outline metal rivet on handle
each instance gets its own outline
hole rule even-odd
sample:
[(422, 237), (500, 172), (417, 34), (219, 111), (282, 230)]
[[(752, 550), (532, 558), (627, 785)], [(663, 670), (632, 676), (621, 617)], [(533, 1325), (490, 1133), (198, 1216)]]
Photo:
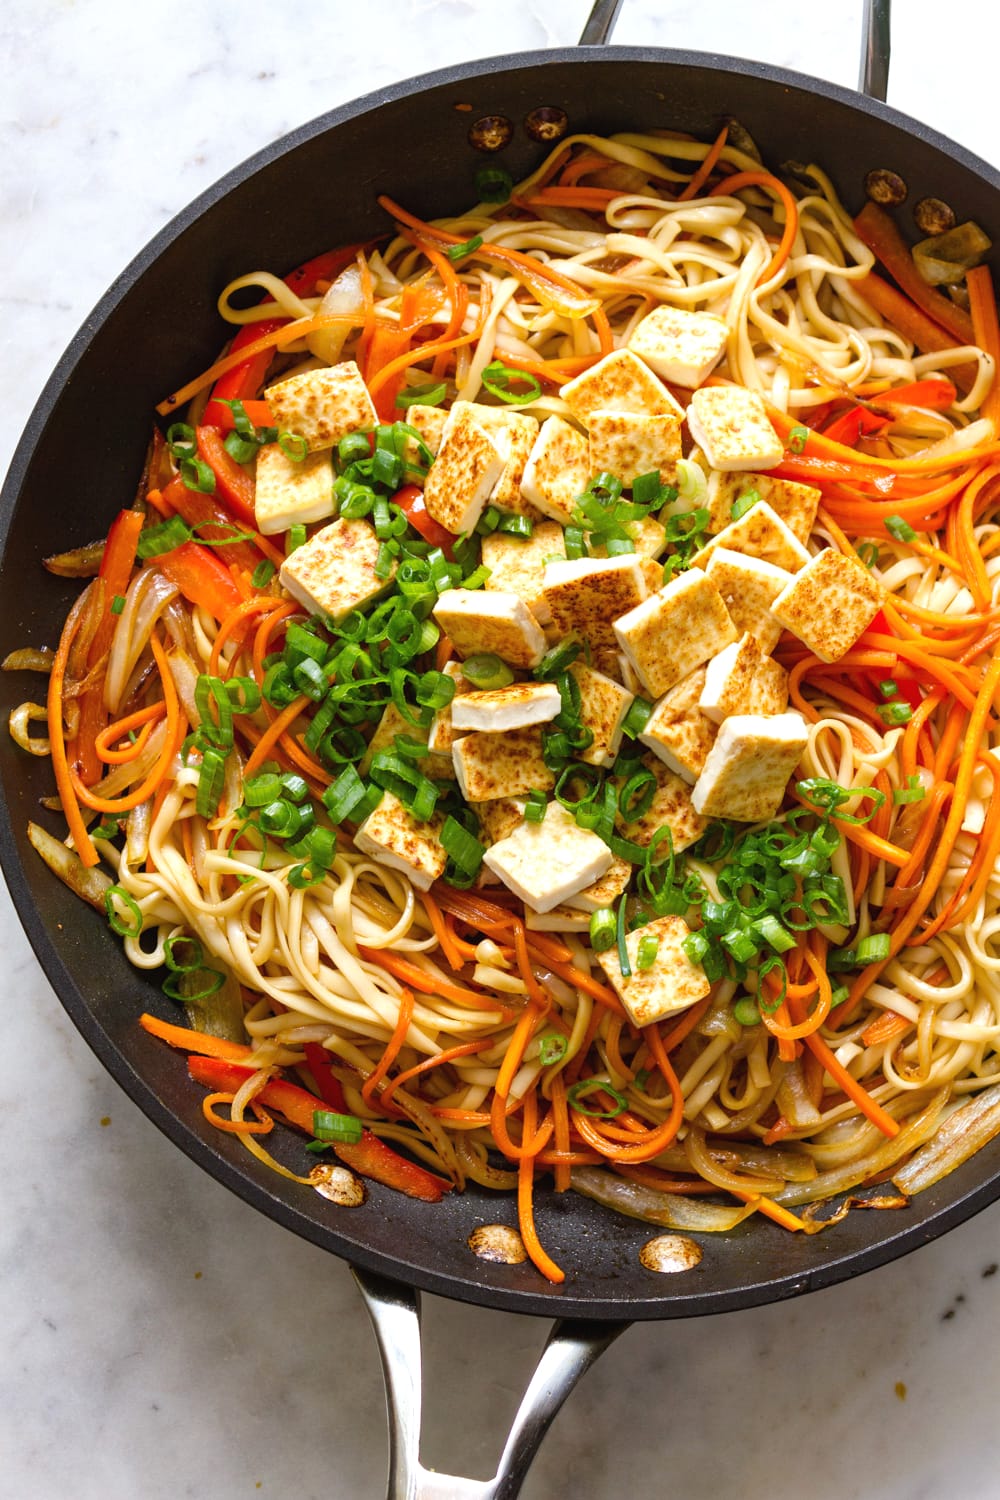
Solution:
[(514, 132), (514, 126), (506, 116), (498, 115), (483, 116), (473, 123), (468, 132), (468, 139), (473, 148), (484, 153), (493, 153), (499, 151), (509, 144)]
[(534, 140), (544, 143), (557, 141), (566, 133), (569, 123), (567, 113), (557, 106), (540, 106), (529, 113), (525, 118), (524, 124), (526, 131)]

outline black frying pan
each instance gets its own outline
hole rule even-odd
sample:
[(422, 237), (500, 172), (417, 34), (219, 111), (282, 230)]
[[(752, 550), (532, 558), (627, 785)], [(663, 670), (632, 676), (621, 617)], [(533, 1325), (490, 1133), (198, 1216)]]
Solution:
[[(509, 120), (513, 131), (500, 159), (517, 178), (546, 150), (523, 124), (539, 105), (563, 110), (573, 131), (670, 126), (708, 137), (729, 114), (748, 127), (769, 162), (817, 159), (831, 172), (848, 206), (861, 205), (865, 172), (881, 167), (899, 174), (909, 189), (900, 222), (912, 234), (911, 205), (938, 196), (1000, 238), (1000, 176), (971, 154), (879, 103), (826, 83), (731, 59), (673, 52), (596, 46), (499, 59), (431, 75), (335, 111), (266, 150), (205, 194), (151, 243), (106, 296), (69, 348), (32, 415), (4, 488), (0, 518), (0, 654), (28, 641), (52, 640), (72, 593), (39, 567), (45, 551), (89, 540), (133, 491), (154, 401), (214, 355), (219, 335), (214, 303), (220, 286), (251, 264), (287, 267), (331, 245), (384, 231), (375, 195), (385, 191), (430, 217), (470, 198), (473, 173), (483, 160), (469, 143), (470, 127), (487, 116)], [(688, 1277), (655, 1277), (641, 1267), (637, 1252), (651, 1232), (573, 1195), (539, 1194), (539, 1225), (544, 1241), (569, 1274), (564, 1287), (548, 1287), (529, 1266), (505, 1267), (476, 1260), (466, 1246), (468, 1231), (477, 1222), (513, 1218), (512, 1205), (476, 1189), (429, 1207), (373, 1186), (368, 1208), (350, 1214), (259, 1166), (234, 1142), (208, 1130), (182, 1061), (135, 1026), (141, 1007), (169, 1014), (158, 988), (133, 971), (94, 915), (53, 879), (25, 844), (25, 825), (50, 787), (47, 766), (26, 760), (3, 735), (0, 740), (4, 816), (0, 824), (0, 855), (16, 905), (40, 961), (69, 1014), (103, 1063), (156, 1124), (207, 1170), (263, 1212), (359, 1268), (398, 1403), (393, 1494), (417, 1496), (413, 1404), (419, 1393), (419, 1353), (412, 1287), (505, 1309), (568, 1318), (529, 1393), (530, 1411), (507, 1468), (521, 1473), (551, 1414), (585, 1365), (629, 1320), (679, 1317), (748, 1307), (830, 1284), (886, 1262), (945, 1231), (1000, 1195), (999, 1142), (898, 1214), (856, 1214), (826, 1236), (789, 1236), (766, 1222), (749, 1221), (727, 1238), (708, 1241), (700, 1268)], [(21, 683), (0, 679), (4, 714), (21, 695)], [(498, 1488), (461, 1492), (512, 1496), (518, 1479), (509, 1476)], [(97, 429), (92, 420), (94, 392), (100, 392), (105, 419)], [(65, 485), (65, 454), (76, 455), (75, 484)], [(318, 197), (309, 189), (323, 180), (344, 186)]]

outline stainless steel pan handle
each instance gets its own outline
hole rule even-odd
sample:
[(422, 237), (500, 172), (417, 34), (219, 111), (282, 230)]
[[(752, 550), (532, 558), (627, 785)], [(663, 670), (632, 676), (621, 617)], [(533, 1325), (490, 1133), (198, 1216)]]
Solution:
[(607, 1347), (630, 1325), (624, 1322), (561, 1320), (555, 1323), (515, 1416), (496, 1474), (489, 1480), (473, 1480), (426, 1470), (419, 1461), (422, 1394), (422, 1370), (419, 1294), (407, 1286), (369, 1272), (352, 1268), (374, 1327), (383, 1368), (389, 1424), (389, 1464), (387, 1500), (515, 1500), (537, 1450), (552, 1420), (583, 1374)]

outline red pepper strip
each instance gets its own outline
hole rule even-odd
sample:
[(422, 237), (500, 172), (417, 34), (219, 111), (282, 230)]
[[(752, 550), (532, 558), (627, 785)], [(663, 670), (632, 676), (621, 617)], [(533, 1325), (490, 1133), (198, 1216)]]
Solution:
[(956, 400), (957, 392), (953, 382), (943, 377), (932, 377), (911, 382), (901, 386), (892, 388), (869, 399), (873, 405), (893, 407), (899, 405), (916, 406), (939, 411), (947, 410)]
[[(229, 370), (216, 381), (202, 418), (203, 425), (229, 430), (234, 426), (231, 409), (221, 403), (225, 400), (246, 400), (255, 396), (260, 388), (273, 357), (273, 350), (266, 349)], [(263, 320), (243, 325), (239, 328), (231, 343), (230, 352), (235, 351), (276, 330), (288, 322), (287, 317)]]
[(244, 601), (243, 597), (223, 563), (215, 557), (213, 551), (194, 542), (186, 542), (177, 548), (156, 558), (156, 565), (190, 602), (208, 610), (219, 622)]
[[(331, 1148), (340, 1160), (360, 1173), (412, 1197), (435, 1203), (452, 1187), (451, 1183), (402, 1157), (365, 1128), (359, 1143), (331, 1143)], [(268, 1083), (256, 1096), (261, 1105), (274, 1109), (309, 1136), (314, 1136), (314, 1113), (324, 1102), (306, 1090), (279, 1078)], [(235, 1093), (254, 1069), (213, 1058), (192, 1056), (188, 1058), (188, 1071), (193, 1079), (214, 1090)]]
[(840, 414), (827, 426), (822, 429), (823, 436), (849, 447), (854, 447), (862, 437), (874, 435), (889, 426), (894, 419), (889, 416), (878, 415), (859, 405), (848, 409)]
[(454, 544), (456, 537), (430, 516), (426, 508), (423, 493), (419, 486), (410, 484), (403, 487), (392, 497), (394, 503), (400, 508), (410, 525), (428, 542), (433, 546), (441, 548), (450, 561), (452, 555), (451, 550)]
[[(190, 527), (199, 526), (204, 528), (199, 534), (199, 541), (212, 541), (214, 537), (233, 533), (234, 528), (243, 530), (214, 496), (188, 488), (180, 477), (176, 477), (164, 488), (163, 497)], [(234, 541), (219, 545), (213, 543), (212, 550), (225, 567), (232, 565), (252, 573), (261, 561), (263, 553), (251, 543), (246, 541)], [(221, 531), (213, 528), (225, 528)]]
[(340, 272), (355, 260), (358, 252), (366, 249), (375, 241), (349, 245), (324, 252), (301, 265), (283, 278), (291, 290), (301, 297), (316, 295), (319, 289), (317, 282), (332, 282)]
[[(122, 510), (110, 526), (98, 576), (104, 581), (104, 610), (89, 648), (88, 666), (92, 668), (109, 649), (117, 620), (112, 608), (115, 598), (125, 595), (134, 566), (137, 542), (143, 523), (143, 513), (137, 510)], [(103, 682), (85, 694), (80, 706), (80, 718), (73, 758), (82, 781), (89, 786), (100, 779), (105, 769), (96, 753), (96, 736), (107, 724), (108, 718), (103, 699)]]
[(319, 1043), (305, 1043), (304, 1050), (309, 1069), (316, 1083), (319, 1094), (323, 1102), (336, 1112), (344, 1113), (348, 1111), (342, 1085), (333, 1073), (329, 1053)]
[(197, 430), (197, 444), (199, 456), (210, 466), (215, 477), (217, 495), (235, 513), (238, 518), (252, 528), (256, 528), (255, 501), (255, 477), (234, 460), (224, 447), (224, 440), (218, 429), (201, 425)]

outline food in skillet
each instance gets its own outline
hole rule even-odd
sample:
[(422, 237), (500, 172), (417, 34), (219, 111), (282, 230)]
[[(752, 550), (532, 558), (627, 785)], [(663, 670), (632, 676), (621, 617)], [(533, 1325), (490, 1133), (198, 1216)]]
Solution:
[[(563, 1279), (535, 1232), (531, 1196), (540, 1180), (670, 1228), (725, 1231), (753, 1212), (802, 1233), (840, 1216), (867, 1184), (887, 1206), (939, 1179), (1000, 1130), (998, 725), (998, 325), (981, 234), (924, 246), (918, 263), (874, 204), (852, 222), (817, 166), (785, 185), (721, 132), (711, 146), (667, 133), (567, 140), (519, 187), (490, 171), (471, 212), (429, 225), (386, 199), (387, 239), (326, 254), (283, 279), (257, 271), (231, 284), (219, 304), (236, 337), (216, 365), (164, 402), (137, 505), (119, 514), (104, 544), (49, 564), (93, 579), (70, 611), (54, 658), (19, 652), (8, 664), (50, 667), (47, 713), (28, 703), (11, 720), (19, 744), (52, 757), (67, 843), (32, 825), (35, 847), (110, 920), (136, 967), (163, 972), (178, 1024), (143, 1015), (146, 1029), (185, 1051), (209, 1121), (306, 1185), (310, 1151), (432, 1202), (468, 1180), (517, 1193), (521, 1236), (542, 1275)], [(275, 1118), (300, 1128), (309, 1143), (267, 1151)]]

